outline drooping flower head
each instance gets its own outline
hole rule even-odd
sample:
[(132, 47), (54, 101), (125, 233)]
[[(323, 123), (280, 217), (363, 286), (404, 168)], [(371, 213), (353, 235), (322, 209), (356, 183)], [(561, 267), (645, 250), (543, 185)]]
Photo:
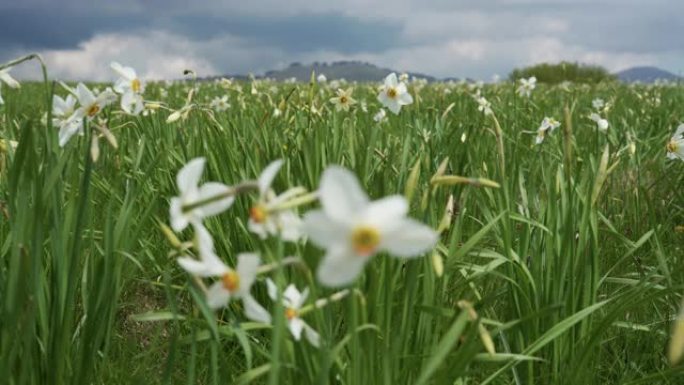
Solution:
[(407, 218), (408, 204), (404, 197), (397, 195), (386, 197), (376, 201), (370, 201), (356, 178), (350, 171), (338, 166), (331, 166), (325, 170), (322, 176), (319, 191), (322, 209), (308, 212), (304, 219), (304, 229), (310, 240), (315, 244), (327, 250), (317, 270), (318, 281), (328, 286), (339, 286), (348, 284), (355, 280), (371, 257), (382, 250), (399, 257), (415, 257), (432, 248), (437, 240), (436, 231), (412, 219)]
[[(9, 74), (11, 67), (0, 70), (0, 91), (1, 89), (2, 83), (3, 83), (7, 84), (10, 88), (14, 88), (16, 89), (20, 88), (20, 83)], [(0, 94), (0, 105), (5, 103), (0, 92)]]

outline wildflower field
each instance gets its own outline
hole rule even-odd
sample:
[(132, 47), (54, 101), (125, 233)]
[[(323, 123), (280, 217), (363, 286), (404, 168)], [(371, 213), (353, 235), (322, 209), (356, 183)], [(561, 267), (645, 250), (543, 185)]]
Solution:
[(684, 320), (678, 320), (683, 284), (684, 191), (684, 86), (676, 84), (541, 84), (532, 79), (485, 84), (461, 82), (429, 83), (393, 73), (378, 83), (354, 83), (313, 74), (309, 82), (185, 78), (174, 82), (144, 82), (131, 68), (115, 63), (116, 84), (63, 83), (46, 73), (45, 82), (17, 82), (11, 75), (12, 66), (40, 65), (31, 56), (0, 67), (0, 383), (6, 384), (584, 384), (684, 384), (684, 370), (677, 364), (684, 350)]

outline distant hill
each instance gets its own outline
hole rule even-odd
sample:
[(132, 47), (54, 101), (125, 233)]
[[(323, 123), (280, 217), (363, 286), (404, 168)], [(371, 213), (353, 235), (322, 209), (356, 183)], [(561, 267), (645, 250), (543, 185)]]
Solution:
[[(331, 63), (321, 62), (315, 62), (311, 64), (293, 63), (286, 68), (279, 70), (270, 70), (256, 78), (273, 78), (280, 81), (295, 78), (300, 82), (308, 82), (313, 70), (316, 75), (324, 74), (328, 80), (339, 79), (343, 78), (349, 81), (368, 82), (380, 81), (391, 72), (399, 74), (404, 71), (379, 67), (370, 63), (358, 61), (340, 61)], [(683, 78), (672, 73), (655, 67), (644, 66), (631, 68), (615, 73), (619, 80), (626, 82), (633, 82), (652, 83), (659, 79), (671, 81), (684, 80)], [(458, 81), (460, 78), (450, 77), (440, 79), (421, 73), (407, 72), (412, 77), (423, 78), (429, 81)], [(245, 75), (236, 74), (223, 76), (242, 80), (250, 79)], [(206, 77), (206, 80), (220, 78), (220, 76)]]
[(660, 79), (661, 80), (674, 81), (681, 80), (682, 78), (670, 72), (654, 67), (643, 66), (645, 67), (634, 67), (621, 71), (616, 74), (620, 80), (627, 82), (637, 82), (650, 83)]
[[(286, 79), (295, 78), (299, 81), (304, 82), (309, 81), (312, 71), (315, 71), (316, 75), (324, 74), (328, 80), (339, 79), (343, 78), (349, 81), (367, 82), (372, 81), (380, 81), (390, 73), (394, 72), (398, 74), (402, 72), (385, 68), (381, 68), (369, 63), (357, 61), (340, 61), (331, 63), (321, 63), (317, 62), (307, 65), (299, 63), (293, 63), (287, 68), (280, 70), (273, 70), (265, 73), (263, 77), (274, 78), (281, 81)], [(435, 81), (434, 77), (418, 73), (413, 73), (409, 72), (409, 75), (424, 78), (430, 81)]]

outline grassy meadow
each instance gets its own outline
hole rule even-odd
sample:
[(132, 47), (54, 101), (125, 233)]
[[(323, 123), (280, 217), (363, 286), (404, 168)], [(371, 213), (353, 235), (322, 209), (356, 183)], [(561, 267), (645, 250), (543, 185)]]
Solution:
[[(239, 82), (189, 80), (146, 84), (143, 96), (148, 105), (137, 117), (123, 112), (116, 101), (61, 148), (52, 114), (53, 93), (64, 97), (69, 92), (57, 82), (23, 82), (19, 90), (3, 86), (0, 118), (0, 383), (13, 384), (460, 384), (675, 384), (684, 382), (684, 369), (668, 362), (668, 343), (680, 306), (683, 284), (684, 162), (666, 158), (666, 144), (684, 117), (683, 85), (627, 85), (622, 83), (537, 85), (529, 97), (519, 96), (514, 82), (480, 85), (407, 81), (413, 103), (379, 120), (378, 84), (317, 82), (313, 76), (309, 83)], [(204, 284), (181, 268), (176, 258), (193, 250), (193, 229), (174, 232), (169, 227), (169, 201), (178, 194), (176, 174), (194, 157), (207, 158), (202, 181), (217, 181), (231, 186), (258, 178), (270, 161), (285, 160), (272, 185), (277, 192), (298, 186), (314, 193), (327, 166), (340, 165), (354, 173), (372, 200), (401, 193), (410, 205), (408, 216), (440, 232), (437, 245), (417, 258), (398, 259), (383, 251), (371, 259), (353, 284), (331, 288), (319, 283), (315, 271), (326, 251), (309, 241), (285, 242), (272, 235), (263, 240), (246, 225), (258, 193), (239, 193), (230, 209), (204, 220), (221, 261), (235, 267), (237, 253), (258, 252), (263, 265), (250, 293), (273, 315), (272, 325), (248, 319), (239, 300), (216, 312), (205, 303)], [(320, 346), (291, 337), (282, 304), (269, 298), (266, 277), (281, 290), (291, 283), (310, 292), (300, 316), (320, 334)], [(351, 87), (355, 104), (339, 111), (329, 99)], [(546, 116), (561, 123), (536, 145), (537, 128)], [(321, 206), (309, 199), (294, 208), (300, 216)], [(477, 92), (491, 103), (492, 115), (478, 111)], [(589, 116), (595, 111), (610, 123), (604, 133)], [(230, 106), (223, 110), (211, 101), (226, 95)], [(591, 104), (598, 97), (606, 102), (598, 109)], [(181, 109), (178, 119), (169, 123), (168, 117)], [(106, 84), (88, 84), (103, 90)]]

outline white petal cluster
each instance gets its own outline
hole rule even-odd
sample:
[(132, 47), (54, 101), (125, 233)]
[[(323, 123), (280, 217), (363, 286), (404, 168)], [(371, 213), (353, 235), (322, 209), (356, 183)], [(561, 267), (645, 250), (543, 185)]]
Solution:
[(596, 113), (591, 113), (589, 117), (592, 120), (596, 123), (598, 131), (606, 132), (609, 126), (609, 122), (605, 119), (600, 116)]
[(276, 175), (284, 163), (282, 160), (277, 160), (268, 165), (259, 177), (258, 182), (259, 197), (257, 203), (250, 209), (250, 218), (248, 222), (248, 229), (264, 240), (268, 235), (279, 236), (286, 241), (296, 242), (301, 236), (301, 228), (302, 222), (299, 216), (291, 209), (281, 209), (280, 207), (284, 205), (289, 201), (306, 192), (304, 189), (295, 187), (286, 191), (280, 195), (276, 195), (271, 186)]
[(520, 86), (516, 89), (519, 96), (530, 98), (532, 92), (536, 87), (537, 79), (533, 76), (527, 79), (523, 78), (519, 79)]
[(179, 196), (170, 199), (170, 208), (171, 226), (176, 231), (182, 231), (190, 224), (201, 225), (203, 218), (219, 214), (229, 208), (235, 202), (231, 187), (217, 182), (209, 182), (199, 185), (199, 181), (202, 175), (206, 161), (206, 158), (195, 158), (182, 168), (177, 175), (176, 180)]
[(684, 161), (684, 124), (680, 124), (675, 131), (674, 135), (671, 138), (666, 147), (667, 151), (667, 157), (670, 159), (679, 159)]
[(403, 106), (408, 105), (413, 103), (413, 98), (408, 92), (406, 85), (403, 81), (398, 81), (396, 73), (390, 73), (385, 79), (377, 98), (380, 103), (395, 114), (398, 114)]
[(561, 125), (555, 118), (545, 117), (542, 121), (537, 131), (537, 135), (535, 139), (535, 144), (541, 144), (543, 141), (547, 133), (550, 133)]
[(394, 195), (372, 202), (361, 188), (357, 179), (351, 172), (341, 167), (331, 166), (325, 170), (322, 176), (319, 191), (322, 209), (308, 212), (304, 219), (304, 229), (310, 240), (315, 244), (326, 249), (326, 253), (317, 270), (317, 279), (326, 286), (340, 286), (349, 284), (355, 280), (372, 257), (382, 250), (399, 257), (416, 257), (431, 249), (437, 241), (437, 233), (425, 225), (407, 217), (408, 204), (404, 196)]
[(123, 111), (132, 115), (138, 115), (143, 109), (143, 99), (142, 95), (144, 92), (145, 84), (142, 80), (138, 78), (136, 71), (131, 67), (125, 67), (116, 62), (111, 63), (111, 68), (120, 76), (114, 84), (114, 91), (121, 94), (121, 99), (120, 104)]

